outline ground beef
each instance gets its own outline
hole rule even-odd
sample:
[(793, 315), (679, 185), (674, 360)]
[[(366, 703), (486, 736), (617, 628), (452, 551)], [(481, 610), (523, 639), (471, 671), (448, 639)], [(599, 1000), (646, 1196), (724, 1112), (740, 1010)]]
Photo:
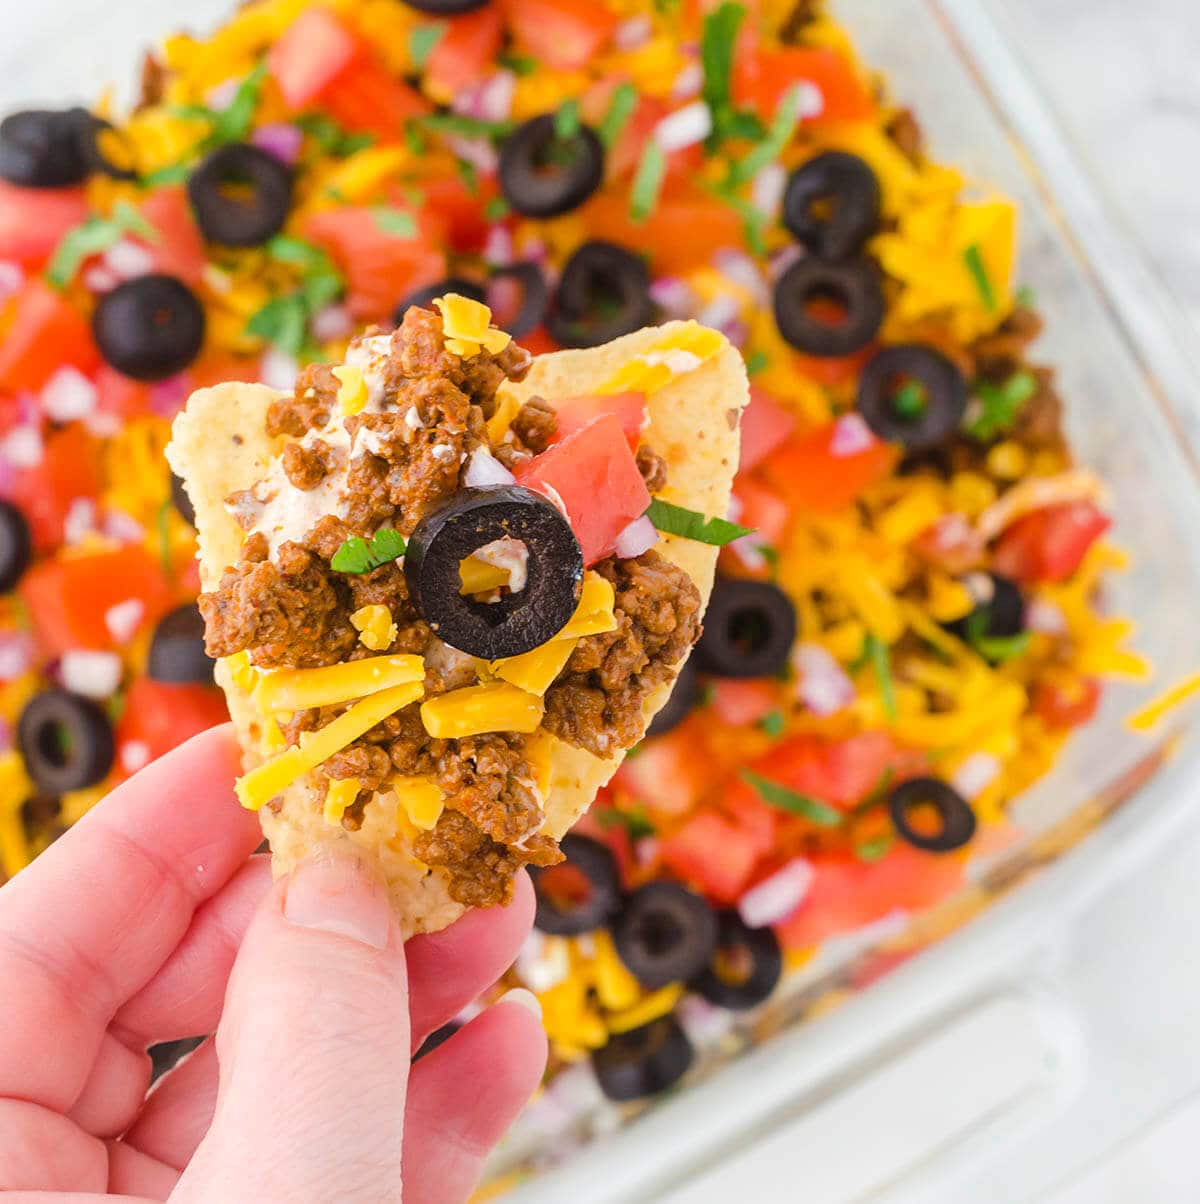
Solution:
[(673, 667), (682, 659), (700, 634), (700, 594), (684, 571), (651, 550), (634, 560), (607, 559), (595, 568), (614, 584), (616, 631), (582, 638), (569, 660), (564, 676), (546, 692), (545, 728), (566, 741), (600, 756), (611, 756), (618, 746), (628, 747), (642, 737), (642, 706), (648, 694), (670, 678)]
[(436, 762), (437, 781), (453, 807), (468, 816), (481, 831), (498, 842), (512, 844), (522, 840), (538, 827), (542, 819), (541, 808), (533, 786), (533, 772), (525, 756), (523, 736), (515, 733), (489, 733), (447, 742)]
[(1054, 370), (1048, 368), (1036, 367), (1030, 369), (1037, 383), (1037, 390), (1022, 407), (1018, 414), (1012, 430), (1012, 436), (1027, 446), (1043, 448), (1061, 448), (1065, 446), (1065, 437), (1063, 429), (1063, 402), (1054, 385)]
[(823, 0), (797, 0), (780, 31), (780, 40), (785, 44), (795, 44), (802, 41), (804, 32), (808, 25), (822, 15)]
[(165, 67), (153, 52), (148, 51), (143, 55), (140, 76), (138, 97), (135, 112), (159, 104), (164, 97), (167, 74)]
[(332, 450), (325, 444), (318, 441), (308, 446), (297, 443), (288, 443), (283, 450), (282, 459), (284, 471), (291, 485), (300, 490), (309, 490), (318, 486), (335, 466)]
[(350, 778), (356, 779), (364, 791), (371, 793), (376, 792), (392, 773), (392, 765), (386, 749), (379, 745), (357, 741), (332, 756), (322, 765), (327, 778), (338, 780)]
[(445, 868), (448, 872), (450, 897), (466, 906), (487, 907), (509, 902), (512, 896), (512, 882), (516, 872), (524, 862), (548, 866), (563, 859), (552, 839), (542, 836), (531, 837), (524, 851), (511, 849), (494, 841), (478, 829), (468, 817), (459, 811), (447, 808), (432, 831), (421, 833), (415, 843), (415, 855), (427, 865)]
[(922, 160), (924, 140), (922, 129), (912, 110), (907, 108), (899, 111), (886, 128), (887, 133), (900, 151), (912, 162), (918, 163)]
[(344, 660), (357, 643), (358, 635), (349, 622), (345, 597), (320, 560), (300, 544), (286, 543), (279, 549), (278, 563), (255, 557), (263, 553), (265, 543), (260, 536), (247, 541), (252, 546), (237, 567), (226, 572), (217, 591), (200, 595), (199, 604), (206, 623), (206, 646), (210, 657), (226, 657), (248, 648), (254, 664), (260, 667), (310, 667), (332, 664)]
[(1036, 311), (1026, 307), (1017, 307), (994, 332), (975, 341), (970, 348), (977, 377), (996, 383), (1003, 383), (1024, 365), (1025, 354), (1031, 343), (1037, 339), (1043, 328), (1043, 321)]
[(557, 430), (557, 417), (553, 408), (540, 397), (532, 397), (519, 410), (512, 423), (512, 432), (530, 452), (537, 454), (545, 450)]
[(637, 449), (636, 456), (637, 467), (642, 476), (649, 493), (654, 494), (662, 490), (667, 482), (667, 466), (665, 461), (648, 446), (642, 445)]
[(288, 435), (299, 439), (309, 430), (324, 427), (335, 410), (337, 396), (340, 386), (329, 364), (310, 364), (301, 371), (292, 396), (277, 399), (269, 405), (266, 421), (267, 434), (273, 437)]

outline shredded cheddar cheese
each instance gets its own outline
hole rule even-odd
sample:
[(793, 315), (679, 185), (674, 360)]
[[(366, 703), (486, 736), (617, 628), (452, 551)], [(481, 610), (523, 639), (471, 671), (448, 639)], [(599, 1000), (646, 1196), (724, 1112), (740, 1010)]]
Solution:
[(263, 714), (294, 711), (339, 703), (366, 696), (388, 688), (421, 681), (424, 677), (424, 659), (414, 654), (370, 658), (311, 669), (284, 669), (262, 674), (253, 692), (254, 702)]
[(374, 651), (382, 651), (390, 646), (397, 637), (398, 631), (390, 610), (382, 604), (372, 604), (361, 607), (350, 615), (351, 624), (359, 633), (359, 641), (368, 649)]
[(353, 778), (331, 779), (326, 794), (323, 810), (323, 816), (326, 822), (332, 825), (340, 825), (347, 807), (354, 802), (361, 788), (360, 780)]
[(434, 305), (442, 314), (446, 349), (464, 358), (472, 358), (485, 349), (495, 354), (503, 351), (512, 340), (506, 332), (490, 327), (491, 311), (486, 305), (454, 293), (433, 300)]
[(541, 698), (502, 681), (466, 687), (437, 696), (422, 703), (421, 716), (427, 733), (434, 738), (461, 738), (495, 731), (532, 732), (540, 725), (544, 708)]
[(354, 365), (345, 364), (332, 368), (332, 373), (339, 382), (337, 400), (342, 414), (348, 416), (359, 414), (366, 406), (368, 399), (368, 389), (361, 370)]
[(436, 783), (428, 779), (417, 777), (403, 777), (392, 782), (396, 793), (398, 806), (416, 830), (427, 831), (435, 827), (445, 806), (445, 796)]
[(578, 638), (559, 638), (519, 656), (492, 661), (489, 666), (491, 674), (531, 694), (542, 696), (562, 671), (578, 643)]

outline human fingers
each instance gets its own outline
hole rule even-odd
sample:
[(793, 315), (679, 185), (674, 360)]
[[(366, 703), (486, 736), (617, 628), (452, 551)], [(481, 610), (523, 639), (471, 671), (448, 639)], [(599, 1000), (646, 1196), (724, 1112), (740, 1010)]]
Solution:
[(158, 1161), (181, 1170), (187, 1165), (210, 1127), (216, 1104), (219, 1071), (214, 1040), (210, 1037), (158, 1082), (124, 1139), (126, 1143)]
[(409, 1003), (403, 942), (382, 883), (355, 859), (344, 855), (306, 862), (274, 888), (250, 925), (231, 976), (225, 1012), (216, 1035), (221, 1071), (216, 1109), (211, 1126), (172, 1197), (178, 1202), (223, 1199), (387, 1199), (399, 1197), (401, 1144), (410, 1052)]
[(197, 905), (220, 889), (249, 855), (259, 838), (254, 818), (238, 806), (231, 790), (238, 759), (230, 728), (221, 728), (199, 735), (122, 785), (0, 892), (0, 980), (6, 984), (6, 1022), (0, 1026), (0, 1096), (13, 1095), (65, 1112), (72, 1107), (84, 1086), (106, 1030), (118, 1007), (150, 979), (188, 928)]
[(536, 999), (526, 991), (514, 991), (488, 1009), (413, 1067), (406, 1120), (403, 1172), (405, 1204), (453, 1204), (467, 1199), (477, 1184), (486, 1157), (517, 1116), (540, 1082), (546, 1062), (546, 1043)]

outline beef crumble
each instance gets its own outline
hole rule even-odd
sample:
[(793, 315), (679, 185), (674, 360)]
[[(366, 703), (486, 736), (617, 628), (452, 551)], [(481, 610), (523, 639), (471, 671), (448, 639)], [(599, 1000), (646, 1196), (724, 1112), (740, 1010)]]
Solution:
[(648, 445), (643, 445), (637, 448), (636, 457), (636, 464), (649, 493), (654, 494), (662, 490), (667, 482), (667, 468), (665, 460), (656, 453)]
[(305, 367), (299, 375), (292, 396), (274, 400), (270, 403), (266, 419), (266, 432), (272, 437), (287, 435), (299, 438), (312, 429), (319, 429), (328, 423), (331, 415), (336, 412), (337, 396), (340, 386), (328, 364), (312, 364)]
[(553, 408), (541, 398), (536, 396), (529, 399), (519, 410), (512, 423), (512, 431), (528, 451), (537, 454), (545, 450), (557, 430), (557, 416)]

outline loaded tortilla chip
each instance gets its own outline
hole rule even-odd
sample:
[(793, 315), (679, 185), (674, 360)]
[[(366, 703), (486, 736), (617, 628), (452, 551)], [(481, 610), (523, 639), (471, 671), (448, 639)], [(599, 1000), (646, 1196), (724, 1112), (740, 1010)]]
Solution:
[(168, 456), (196, 508), (207, 641), (244, 750), (246, 772), (236, 786), (242, 805), (259, 811), (280, 874), (323, 845), (354, 849), (380, 863), (406, 932), (439, 930), (466, 908), (507, 901), (517, 868), (557, 862), (559, 841), (642, 736), (698, 636), (719, 545), (742, 532), (724, 519), (738, 457), (738, 420), (748, 394), (742, 359), (720, 334), (693, 323), (674, 323), (633, 333), (604, 346), (532, 357), (491, 325), (487, 307), (451, 293), (428, 310), (411, 307), (396, 332), (356, 338), (341, 365), (307, 367), (290, 396), (257, 385), (228, 384), (196, 392), (176, 421)]

